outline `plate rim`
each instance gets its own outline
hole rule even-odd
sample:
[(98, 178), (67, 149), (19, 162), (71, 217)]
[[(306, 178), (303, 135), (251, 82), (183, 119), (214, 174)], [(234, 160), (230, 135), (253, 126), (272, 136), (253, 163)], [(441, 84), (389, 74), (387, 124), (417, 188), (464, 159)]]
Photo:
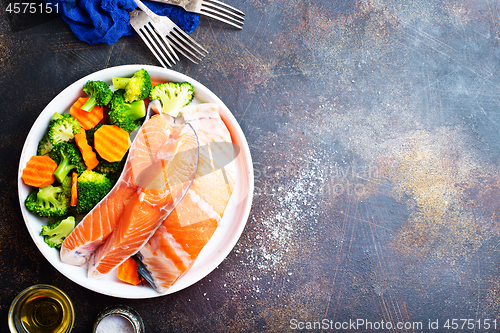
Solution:
[[(248, 220), (252, 204), (254, 191), (254, 176), (252, 160), (247, 140), (239, 124), (233, 114), (218, 96), (200, 82), (184, 74), (165, 68), (151, 65), (132, 64), (109, 67), (93, 72), (84, 76), (65, 87), (44, 107), (35, 120), (27, 135), (20, 155), (18, 169), (18, 197), (25, 226), (38, 249), (49, 263), (58, 271), (73, 282), (92, 291), (113, 297), (131, 299), (145, 299), (169, 295), (189, 287), (203, 279), (220, 265), (230, 253), (239, 240)], [(245, 169), (241, 172), (246, 174), (244, 185), (248, 192), (245, 198), (238, 204), (243, 203), (242, 211), (238, 215), (240, 219), (230, 240), (224, 247), (217, 252), (217, 259), (205, 265), (200, 274), (182, 283), (185, 276), (189, 276), (189, 272), (178, 280), (166, 293), (161, 294), (156, 292), (150, 286), (144, 287), (132, 286), (116, 281), (126, 289), (135, 291), (129, 287), (148, 289), (146, 293), (130, 293), (124, 294), (113, 292), (88, 285), (79, 280), (75, 281), (74, 277), (60, 266), (72, 268), (76, 267), (63, 263), (60, 259), (58, 264), (46, 254), (57, 250), (49, 248), (42, 239), (29, 224), (30, 213), (25, 209), (23, 195), (29, 187), (23, 183), (21, 176), (28, 152), (29, 142), (39, 132), (38, 127), (43, 123), (45, 128), (53, 113), (48, 111), (57, 109), (56, 103), (75, 90), (83, 95), (81, 88), (86, 81), (96, 77), (107, 76), (110, 81), (114, 72), (134, 72), (141, 68), (146, 69), (154, 79), (160, 72), (163, 77), (179, 82), (186, 81), (192, 83), (198, 93), (202, 92), (202, 97), (206, 95), (222, 108), (224, 112), (221, 116), (232, 135), (236, 132), (242, 154), (237, 157)], [(58, 107), (62, 111), (69, 111), (69, 105)], [(95, 281), (86, 277), (86, 281)], [(220, 229), (220, 224), (216, 231)], [(198, 258), (202, 255), (203, 251)]]

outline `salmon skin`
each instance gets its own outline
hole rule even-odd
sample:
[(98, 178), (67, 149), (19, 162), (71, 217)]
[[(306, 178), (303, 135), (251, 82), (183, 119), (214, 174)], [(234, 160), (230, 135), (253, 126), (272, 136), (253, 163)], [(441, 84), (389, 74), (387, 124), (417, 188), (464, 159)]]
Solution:
[(86, 215), (64, 242), (61, 248), (61, 260), (66, 263), (80, 266), (92, 259), (88, 267), (88, 276), (99, 277), (107, 273), (137, 251), (151, 236), (165, 218), (181, 200), (190, 186), (197, 170), (198, 158), (198, 143), (196, 134), (189, 124), (175, 124), (169, 116), (156, 115), (147, 120), (140, 129), (131, 147), (123, 172), (112, 191)]
[(182, 121), (190, 124), (196, 132), (199, 142), (199, 157), (196, 175), (187, 193), (182, 200), (165, 220), (134, 258), (138, 264), (138, 270), (157, 292), (164, 294), (181, 277), (189, 271), (201, 251), (211, 238), (221, 220), (234, 188), (236, 171), (234, 163), (227, 163), (234, 160), (235, 152), (231, 143), (231, 136), (225, 124), (220, 117), (220, 107), (215, 104), (207, 103), (185, 107), (181, 109)]

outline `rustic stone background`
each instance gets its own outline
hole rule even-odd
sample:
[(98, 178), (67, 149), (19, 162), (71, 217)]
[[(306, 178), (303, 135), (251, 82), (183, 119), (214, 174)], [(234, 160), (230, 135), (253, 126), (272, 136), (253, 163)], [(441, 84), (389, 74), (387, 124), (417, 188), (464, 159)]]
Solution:
[[(439, 320), (440, 329), (448, 319), (474, 319), (476, 333), (487, 318), (500, 329), (499, 176), (500, 142), (500, 4), (493, 0), (415, 0), (327, 1), (227, 0), (247, 14), (246, 24), (241, 32), (204, 17), (193, 35), (210, 53), (199, 66), (183, 61), (172, 68), (197, 80), (216, 93), (233, 112), (248, 139), (254, 163), (256, 185), (253, 208), (242, 237), (226, 260), (202, 281), (176, 294), (148, 300), (124, 300), (97, 294), (69, 281), (49, 264), (30, 239), (20, 212), (17, 191), (18, 162), (25, 137), (37, 116), (47, 103), (69, 84), (94, 71), (122, 64), (158, 64), (138, 37), (121, 38), (115, 45), (90, 46), (78, 40), (58, 15), (30, 17), (10, 16), (5, 12), (7, 1), (1, 1), (0, 18), (1, 173), (0, 212), (0, 315), (6, 319), (10, 303), (18, 292), (34, 283), (51, 283), (65, 290), (76, 303), (75, 333), (90, 331), (95, 317), (105, 306), (122, 303), (134, 307), (144, 318), (147, 332), (219, 331), (224, 332), (291, 331), (298, 322), (328, 321), (340, 323), (361, 319), (375, 323), (422, 323), (422, 329), (392, 329), (393, 333), (428, 331), (429, 322)], [(369, 332), (360, 328), (343, 331)]]

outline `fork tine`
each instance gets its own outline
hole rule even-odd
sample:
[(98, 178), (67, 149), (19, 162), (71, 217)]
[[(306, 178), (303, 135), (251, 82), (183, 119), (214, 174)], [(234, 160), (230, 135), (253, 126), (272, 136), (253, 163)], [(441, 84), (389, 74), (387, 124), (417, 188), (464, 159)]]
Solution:
[(199, 61), (203, 60), (199, 57), (205, 57), (208, 52), (199, 44), (182, 30), (183, 29), (177, 28), (179, 29), (174, 29), (167, 35), (167, 39), (171, 42), (173, 47), (179, 52), (193, 62), (196, 63), (198, 62), (191, 57), (194, 57)]
[(180, 59), (172, 48), (165, 36), (163, 36), (157, 31), (159, 31), (155, 24), (144, 12), (136, 10), (130, 14), (130, 23), (131, 25), (163, 67), (171, 67)]
[[(154, 22), (150, 21), (149, 24), (152, 30), (152, 33), (157, 41), (162, 47), (163, 49), (169, 56), (172, 60), (175, 65), (175, 61), (180, 61), (177, 55), (172, 48), (166, 37), (161, 34), (159, 29), (156, 26)], [(166, 45), (168, 49), (168, 50), (165, 49), (164, 45)], [(172, 59), (172, 55), (174, 56), (176, 60)]]
[[(152, 38), (156, 39), (157, 43), (153, 43), (157, 48), (159, 44), (165, 51), (164, 44), (169, 48), (170, 52), (164, 52), (169, 55), (172, 54), (179, 60), (176, 53), (172, 48), (176, 50), (193, 62), (197, 63), (196, 59), (200, 61), (207, 51), (199, 44), (181, 29), (175, 25), (175, 23), (165, 16), (158, 15), (153, 12), (138, 0), (134, 0), (143, 11), (139, 11), (137, 15), (138, 19), (143, 19), (142, 24), (144, 26), (152, 27), (151, 32)], [(164, 41), (163, 43), (159, 41), (158, 36)]]
[[(167, 68), (172, 66), (168, 60), (162, 53), (157, 51), (157, 47), (150, 44), (149, 39), (144, 32), (143, 29), (136, 29), (137, 32), (141, 38), (163, 67)], [(166, 61), (167, 65), (164, 65)], [(159, 55), (161, 54), (162, 56)]]
[(184, 38), (185, 42), (195, 46), (202, 50), (204, 52), (199, 52), (201, 53), (208, 53), (208, 51), (201, 45), (197, 42), (185, 32), (181, 29), (177, 27), (176, 28), (174, 31), (179, 33), (180, 34), (179, 38)]
[[(170, 45), (170, 44), (166, 38), (157, 32), (157, 31), (154, 27), (151, 22), (150, 23), (147, 27), (150, 33), (155, 39), (157, 43), (157, 45), (160, 45), (164, 52), (164, 54), (168, 55), (168, 56), (174, 65), (179, 59), (178, 57)], [(165, 44), (167, 46), (168, 50), (165, 48)], [(175, 59), (171, 56), (175, 56)]]
[(234, 20), (233, 18), (220, 12), (218, 12), (202, 6), (200, 12), (204, 15), (208, 17), (210, 17), (225, 23), (235, 27), (242, 30), (243, 22), (238, 21), (234, 22), (229, 20)]
[(203, 0), (201, 4), (200, 11), (203, 14), (209, 17), (216, 19), (240, 29), (242, 29), (243, 24), (245, 19), (245, 14), (241, 11), (220, 1), (216, 0)]
[[(171, 42), (173, 47), (179, 52), (191, 61), (195, 63), (203, 59), (199, 56), (204, 56), (206, 55), (197, 49), (191, 44), (181, 37), (176, 31), (172, 31), (167, 37), (170, 42)], [(198, 60), (194, 60), (193, 57), (197, 59)]]
[(195, 55), (193, 53), (193, 56), (198, 60), (195, 60), (183, 51), (184, 50), (186, 50), (186, 48), (181, 45), (177, 46), (177, 45), (175, 42), (171, 41), (172, 45), (172, 47), (186, 58), (192, 62), (196, 64), (198, 64), (198, 61), (201, 61), (201, 59)]
[(243, 17), (245, 16), (244, 12), (225, 3), (217, 0), (203, 0), (203, 3), (208, 4), (212, 4), (215, 8), (215, 5), (218, 5), (220, 9), (221, 8), (225, 8), (235, 13), (241, 15), (239, 16)]

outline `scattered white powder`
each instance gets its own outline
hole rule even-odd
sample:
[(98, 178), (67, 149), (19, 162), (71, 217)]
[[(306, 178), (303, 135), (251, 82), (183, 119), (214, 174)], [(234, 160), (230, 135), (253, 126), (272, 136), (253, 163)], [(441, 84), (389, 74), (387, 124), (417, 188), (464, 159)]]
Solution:
[[(264, 206), (268, 209), (264, 214), (255, 213), (250, 217), (253, 221), (255, 228), (253, 232), (249, 234), (252, 246), (244, 248), (236, 249), (237, 253), (245, 254), (240, 261), (243, 265), (256, 267), (261, 273), (270, 272), (276, 274), (280, 270), (287, 267), (289, 257), (295, 247), (296, 238), (307, 225), (306, 220), (312, 218), (314, 222), (319, 215), (317, 208), (317, 203), (320, 198), (321, 189), (325, 180), (323, 170), (317, 167), (320, 161), (313, 150), (303, 152), (308, 160), (297, 163), (297, 159), (292, 156), (286, 156), (281, 165), (272, 167), (257, 165), (258, 170), (256, 179), (257, 193), (255, 199), (258, 207), (260, 199), (265, 202)], [(254, 292), (260, 292), (259, 287), (254, 287)], [(254, 281), (261, 278), (253, 277)], [(286, 158), (290, 158), (287, 162)]]
[(135, 331), (133, 326), (131, 322), (126, 318), (120, 315), (111, 315), (104, 318), (99, 324), (97, 328), (96, 333), (134, 333)]

